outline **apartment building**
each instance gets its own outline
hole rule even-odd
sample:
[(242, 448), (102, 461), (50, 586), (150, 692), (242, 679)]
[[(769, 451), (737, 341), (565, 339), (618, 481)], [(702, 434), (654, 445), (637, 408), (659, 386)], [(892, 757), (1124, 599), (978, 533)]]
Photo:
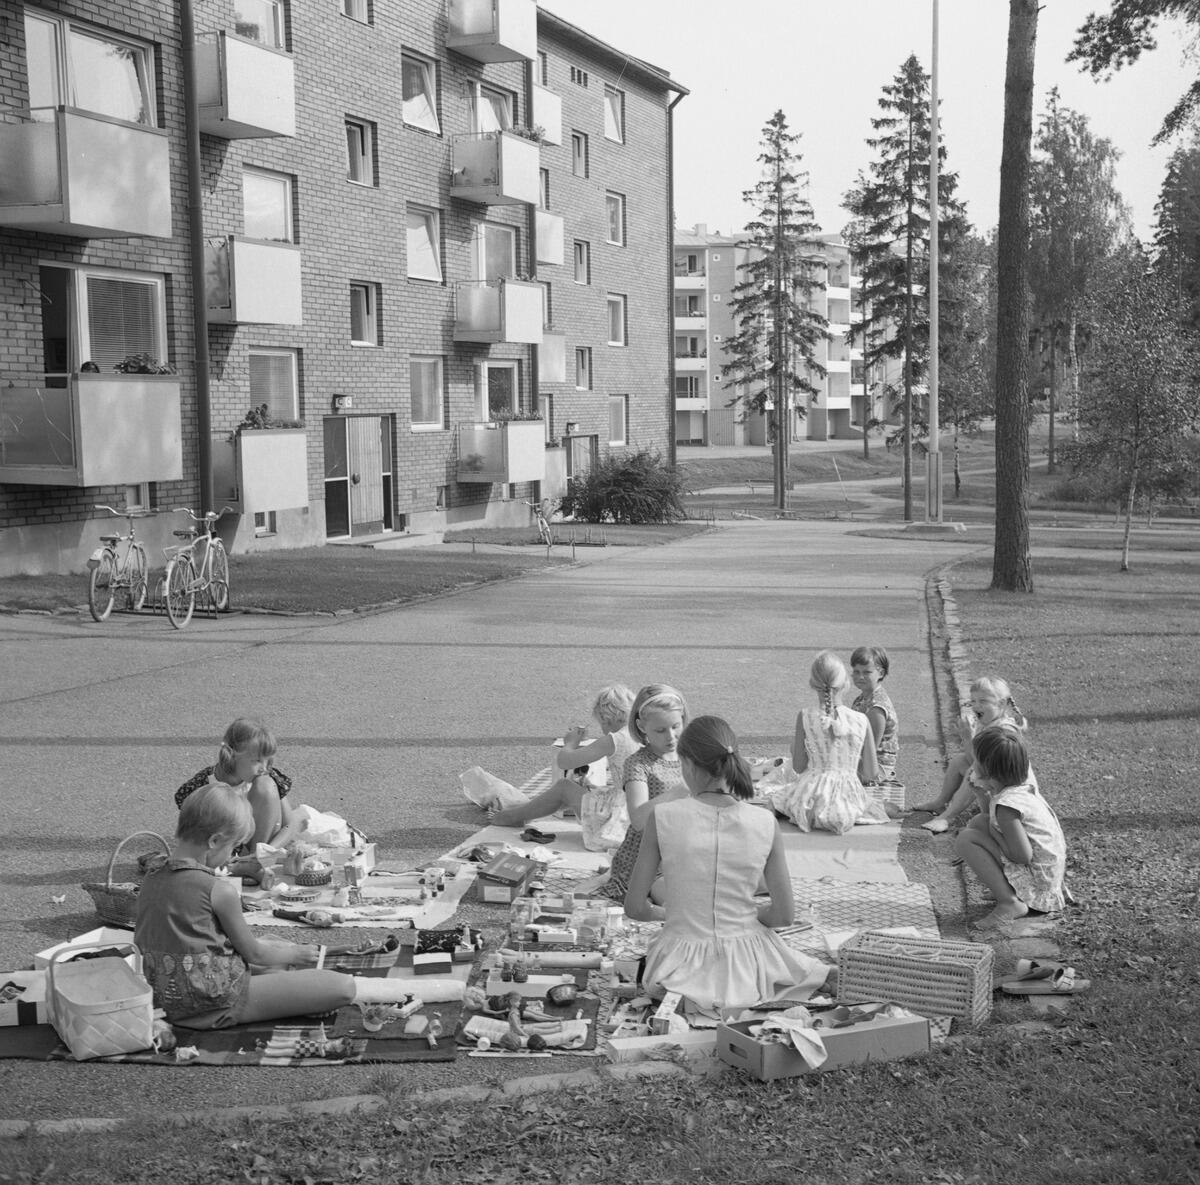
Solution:
[[(720, 369), (727, 360), (724, 347), (737, 328), (730, 301), (752, 250), (741, 237), (709, 232), (703, 223), (688, 229), (676, 229), (674, 251), (675, 431), (678, 445), (767, 445), (768, 418), (760, 414), (747, 415), (736, 388), (726, 387)], [(813, 370), (808, 377), (819, 390), (792, 413), (792, 439), (824, 440), (835, 437), (861, 436), (865, 406), (870, 418), (882, 418), (884, 379), (883, 373), (864, 375), (861, 341), (854, 338), (851, 327), (861, 319), (858, 276), (851, 273), (850, 251), (838, 234), (817, 236), (825, 266), (809, 302), (829, 323), (829, 339), (818, 348), (817, 360), (825, 370), (824, 377)]]
[[(48, 0), (10, 8), (0, 49), (0, 347), (0, 572), (80, 570), (109, 521), (93, 508), (231, 507), (219, 526), (233, 552), (419, 534), (458, 524), (528, 522), (526, 502), (553, 495), (610, 449), (646, 445), (669, 451), (671, 424), (671, 108), (686, 92), (662, 70), (625, 54), (526, 0), (219, 0), (194, 7), (194, 51), (184, 42), (191, 1)], [(163, 512), (138, 526), (153, 548), (169, 543), (181, 517)], [(193, 95), (199, 135), (189, 136), (188, 107)]]

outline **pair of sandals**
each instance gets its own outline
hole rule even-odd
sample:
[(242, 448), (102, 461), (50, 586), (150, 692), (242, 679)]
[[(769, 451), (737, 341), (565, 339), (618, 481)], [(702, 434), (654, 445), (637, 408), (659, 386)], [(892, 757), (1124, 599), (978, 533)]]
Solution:
[(543, 832), (531, 826), (527, 826), (521, 833), (520, 837), (522, 841), (538, 845), (547, 845), (555, 841), (557, 837), (555, 833), (549, 833)]
[(1018, 959), (1015, 964), (1015, 976), (1001, 981), (1000, 990), (1010, 995), (1024, 996), (1035, 995), (1069, 995), (1084, 992), (1090, 987), (1092, 981), (1078, 977), (1074, 968), (1059, 962)]

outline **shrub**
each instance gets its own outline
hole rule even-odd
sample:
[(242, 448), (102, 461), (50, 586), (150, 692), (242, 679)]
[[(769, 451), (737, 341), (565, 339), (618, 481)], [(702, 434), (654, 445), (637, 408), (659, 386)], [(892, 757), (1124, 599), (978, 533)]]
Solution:
[(561, 503), (563, 513), (585, 522), (632, 524), (665, 523), (686, 518), (681, 501), (683, 481), (677, 469), (666, 464), (659, 453), (643, 449), (633, 453), (612, 453), (598, 462), (590, 473), (575, 480)]

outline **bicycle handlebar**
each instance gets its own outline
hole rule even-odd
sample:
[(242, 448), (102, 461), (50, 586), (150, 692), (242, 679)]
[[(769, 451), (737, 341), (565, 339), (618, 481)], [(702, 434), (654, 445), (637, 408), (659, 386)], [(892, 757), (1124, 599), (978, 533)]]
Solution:
[(227, 505), (219, 511), (208, 511), (202, 516), (198, 516), (190, 508), (184, 507), (180, 507), (174, 508), (174, 512), (181, 513), (186, 513), (194, 521), (200, 523), (214, 522), (228, 513), (236, 513), (236, 508)]
[(131, 509), (119, 510), (107, 505), (94, 504), (94, 509), (106, 511), (117, 517), (125, 517), (131, 519), (136, 518), (149, 517), (154, 515), (156, 511), (144, 509)]

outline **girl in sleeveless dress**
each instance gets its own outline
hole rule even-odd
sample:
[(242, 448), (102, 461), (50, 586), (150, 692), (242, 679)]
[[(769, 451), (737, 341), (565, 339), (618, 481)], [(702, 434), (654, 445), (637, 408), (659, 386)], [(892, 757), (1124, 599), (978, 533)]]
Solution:
[[(737, 751), (737, 739), (729, 725), (717, 716), (702, 716), (688, 724), (678, 744), (682, 771), (689, 797), (652, 802), (625, 902), (626, 914), (641, 921), (664, 920), (666, 924), (648, 947), (643, 983), (650, 992), (677, 991), (688, 1000), (691, 1013), (712, 1016), (778, 999), (808, 999), (825, 981), (832, 968), (790, 950), (770, 927), (790, 925), (794, 919), (793, 895), (779, 828), (770, 812), (748, 802), (754, 792), (749, 767)], [(765, 878), (769, 903), (756, 901), (757, 888)], [(661, 863), (662, 881), (656, 882)]]
[(832, 651), (821, 651), (811, 667), (810, 686), (817, 692), (818, 706), (802, 709), (797, 718), (792, 756), (796, 779), (773, 790), (768, 798), (773, 808), (805, 832), (815, 829), (844, 834), (857, 823), (888, 823), (886, 809), (869, 795), (858, 775), (860, 766), (867, 781), (877, 781), (878, 775), (874, 743), (867, 744), (871, 731), (867, 716), (837, 703), (839, 694), (847, 687), (850, 679), (843, 663)]

